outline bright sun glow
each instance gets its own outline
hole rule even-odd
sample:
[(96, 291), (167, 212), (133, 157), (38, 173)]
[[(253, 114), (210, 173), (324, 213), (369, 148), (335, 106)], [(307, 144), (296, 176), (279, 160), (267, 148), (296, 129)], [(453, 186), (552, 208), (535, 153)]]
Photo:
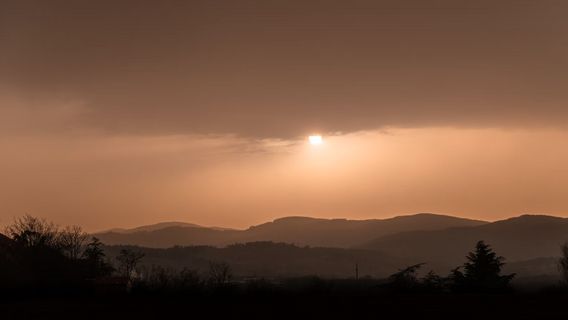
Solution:
[(309, 140), (310, 144), (315, 145), (319, 145), (323, 143), (323, 140), (321, 135), (311, 135), (310, 137), (309, 135)]

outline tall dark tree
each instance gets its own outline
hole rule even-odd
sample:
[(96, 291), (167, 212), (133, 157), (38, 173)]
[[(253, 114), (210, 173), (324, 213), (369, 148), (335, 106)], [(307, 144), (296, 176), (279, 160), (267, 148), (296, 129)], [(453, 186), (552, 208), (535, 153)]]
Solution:
[(83, 254), (83, 257), (88, 260), (97, 261), (98, 261), (102, 260), (105, 256), (104, 252), (102, 248), (103, 244), (98, 238), (94, 237), (92, 237), (91, 242), (88, 243), (85, 250)]
[(89, 276), (92, 277), (108, 276), (112, 273), (113, 269), (111, 265), (105, 261), (105, 254), (103, 248), (102, 249), (103, 243), (97, 238), (93, 236), (91, 242), (87, 244), (85, 249), (83, 253), (83, 257), (86, 261)]
[(452, 271), (452, 276), (457, 289), (469, 291), (497, 291), (507, 289), (511, 281), (515, 274), (501, 275), (502, 268), (504, 265), (504, 258), (496, 254), (489, 245), (482, 241), (478, 241), (474, 251), (469, 253), (466, 257), (467, 261), (463, 266), (463, 273), (457, 268)]

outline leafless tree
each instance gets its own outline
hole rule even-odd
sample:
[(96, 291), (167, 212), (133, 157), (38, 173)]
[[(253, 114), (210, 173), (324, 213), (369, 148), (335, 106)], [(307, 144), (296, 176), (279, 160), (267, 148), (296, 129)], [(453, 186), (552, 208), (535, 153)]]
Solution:
[(58, 239), (58, 227), (52, 223), (48, 222), (45, 220), (27, 215), (19, 218), (16, 218), (12, 224), (6, 227), (6, 234), (18, 243), (26, 247), (39, 247), (41, 246), (57, 248), (59, 246)]
[(211, 285), (218, 286), (224, 286), (230, 283), (232, 279), (232, 272), (230, 267), (227, 263), (221, 262), (215, 263), (217, 262), (209, 262), (209, 281)]
[(130, 249), (122, 249), (119, 254), (116, 258), (119, 263), (119, 270), (122, 274), (122, 275), (130, 280), (132, 277), (137, 265), (144, 256), (144, 253)]
[(69, 259), (76, 260), (80, 258), (86, 241), (88, 238), (88, 234), (83, 231), (81, 227), (77, 226), (68, 226), (61, 231), (58, 236), (58, 241), (62, 251)]

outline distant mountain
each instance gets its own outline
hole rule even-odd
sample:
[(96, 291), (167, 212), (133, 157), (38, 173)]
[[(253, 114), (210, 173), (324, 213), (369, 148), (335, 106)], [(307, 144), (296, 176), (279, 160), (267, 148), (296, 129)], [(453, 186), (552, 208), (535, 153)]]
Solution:
[(147, 247), (162, 248), (178, 245), (182, 246), (193, 245), (206, 245), (221, 246), (238, 243), (261, 241), (271, 241), (313, 246), (348, 248), (384, 236), (402, 232), (420, 230), (437, 230), (455, 227), (483, 226), (487, 222), (433, 214), (419, 214), (386, 219), (358, 220), (336, 219), (320, 219), (305, 217), (288, 217), (279, 219), (243, 230), (209, 228), (191, 224), (161, 224), (133, 229), (125, 232), (121, 230), (95, 234), (105, 243), (110, 244), (138, 245)]
[(121, 232), (107, 232), (95, 234), (103, 243), (111, 245), (135, 245), (153, 248), (166, 248), (176, 246), (203, 245), (222, 246), (236, 242), (242, 232), (238, 230), (225, 230), (213, 229), (202, 227), (193, 227), (172, 226), (159, 229), (147, 231)]
[[(355, 263), (365, 270), (365, 274), (383, 276), (411, 264), (423, 262), (427, 263), (423, 271), (433, 270), (445, 276), (450, 269), (464, 264), (467, 253), (473, 249), (477, 241), (483, 240), (490, 244), (498, 254), (506, 258), (505, 272), (518, 272), (518, 283), (556, 283), (559, 279), (557, 264), (561, 245), (568, 240), (568, 219), (541, 215), (525, 215), (492, 223), (431, 214), (419, 214), (378, 220), (319, 219), (303, 217), (288, 217), (251, 227), (245, 230), (219, 230), (188, 224), (163, 224), (135, 229), (130, 232), (109, 232), (96, 235), (104, 242), (111, 245), (125, 244), (142, 246), (146, 254), (145, 263), (149, 265), (156, 264), (175, 267), (191, 266), (205, 271), (209, 261), (227, 261), (239, 275), (248, 276), (262, 275), (267, 276), (318, 274), (328, 276), (349, 276)], [(175, 245), (192, 247), (164, 249)], [(116, 246), (108, 246), (109, 250), (118, 250)]]
[(336, 219), (319, 219), (303, 217), (287, 217), (249, 228), (241, 239), (245, 242), (254, 241), (273, 241), (325, 247), (351, 247), (377, 237), (406, 231), (421, 230), (437, 230), (452, 227), (483, 225), (487, 222), (441, 215), (429, 214), (415, 214), (417, 215), (402, 216), (386, 219), (358, 220)]
[(499, 255), (503, 256), (509, 261), (518, 261), (546, 257), (556, 257), (560, 255), (560, 246), (568, 240), (568, 219), (539, 215), (524, 215), (518, 217), (477, 226), (450, 228), (442, 230), (426, 230), (404, 232), (380, 237), (359, 247), (365, 249), (375, 250), (401, 258), (411, 258), (421, 262), (428, 262), (434, 265), (456, 266), (464, 261), (466, 253), (471, 251), (478, 240), (483, 240), (490, 244)]
[(216, 230), (232, 230), (228, 228), (210, 227), (206, 227), (199, 225), (191, 223), (181, 222), (162, 222), (154, 224), (142, 226), (130, 229), (120, 228), (116, 228), (100, 233), (107, 233), (111, 232), (115, 233), (130, 234), (138, 232), (149, 231), (155, 231), (163, 229), (172, 227), (189, 228), (204, 228)]

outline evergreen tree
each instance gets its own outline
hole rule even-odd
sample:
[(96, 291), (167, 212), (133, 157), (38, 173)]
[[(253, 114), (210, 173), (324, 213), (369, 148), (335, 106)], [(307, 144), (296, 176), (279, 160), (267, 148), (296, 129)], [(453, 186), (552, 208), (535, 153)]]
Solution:
[(478, 241), (475, 250), (467, 255), (467, 261), (463, 266), (463, 273), (457, 268), (453, 270), (451, 276), (455, 285), (455, 289), (469, 291), (500, 291), (508, 288), (511, 280), (516, 274), (505, 275), (501, 275), (502, 268), (504, 265), (504, 258), (496, 254), (489, 245), (482, 241)]
[(108, 276), (112, 273), (113, 269), (111, 265), (104, 261), (105, 256), (104, 252), (102, 248), (103, 244), (97, 237), (93, 237), (90, 243), (88, 243), (83, 253), (83, 256), (87, 263), (88, 269), (88, 274), (92, 277)]

